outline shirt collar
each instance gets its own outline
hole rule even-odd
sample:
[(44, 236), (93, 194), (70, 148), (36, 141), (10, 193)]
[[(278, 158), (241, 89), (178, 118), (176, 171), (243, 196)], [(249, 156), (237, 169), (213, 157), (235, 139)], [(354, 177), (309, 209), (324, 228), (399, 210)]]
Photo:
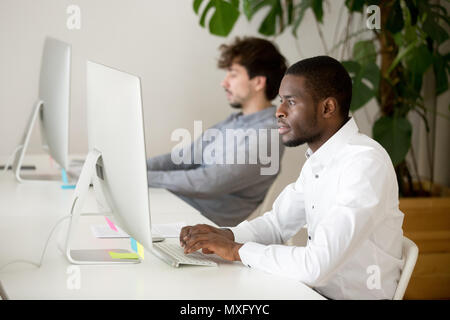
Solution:
[(308, 148), (305, 154), (306, 158), (310, 161), (311, 167), (314, 174), (322, 170), (331, 160), (336, 153), (348, 142), (351, 137), (359, 132), (359, 129), (353, 117), (352, 117), (331, 137), (315, 152)]

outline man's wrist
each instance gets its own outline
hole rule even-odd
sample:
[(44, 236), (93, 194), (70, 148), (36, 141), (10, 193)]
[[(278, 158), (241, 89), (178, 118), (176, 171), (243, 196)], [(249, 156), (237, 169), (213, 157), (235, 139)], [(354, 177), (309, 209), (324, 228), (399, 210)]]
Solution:
[(236, 261), (241, 261), (241, 260), (239, 253), (239, 249), (244, 245), (241, 243), (234, 243), (233, 252), (233, 260)]
[(234, 234), (231, 229), (227, 228), (222, 228), (220, 229), (224, 231), (224, 233), (225, 237), (233, 241), (235, 240)]

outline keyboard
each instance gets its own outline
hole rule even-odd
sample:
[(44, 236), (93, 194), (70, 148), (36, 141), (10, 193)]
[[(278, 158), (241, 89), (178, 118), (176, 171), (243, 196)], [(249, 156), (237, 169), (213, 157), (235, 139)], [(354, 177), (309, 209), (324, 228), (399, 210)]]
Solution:
[(188, 254), (189, 255), (184, 254), (184, 250), (179, 244), (171, 243), (164, 242), (152, 243), (153, 251), (157, 256), (170, 265), (174, 267), (179, 267), (180, 264), (194, 265), (205, 266), (217, 266), (217, 263), (213, 261), (208, 258), (203, 254), (199, 252), (195, 252)]

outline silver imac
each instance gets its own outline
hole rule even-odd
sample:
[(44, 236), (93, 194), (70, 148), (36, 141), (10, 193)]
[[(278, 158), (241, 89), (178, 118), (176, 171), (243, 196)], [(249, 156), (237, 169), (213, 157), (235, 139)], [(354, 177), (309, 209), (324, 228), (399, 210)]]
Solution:
[(112, 220), (134, 239), (150, 250), (152, 245), (149, 198), (144, 130), (140, 79), (136, 76), (92, 62), (87, 61), (87, 112), (89, 152), (87, 156), (74, 192), (71, 216), (66, 241), (66, 256), (71, 263), (85, 264), (135, 263), (140, 261), (133, 259), (124, 259), (118, 260), (111, 257), (107, 252), (126, 252), (123, 250), (71, 250), (76, 227), (91, 180), (93, 184), (95, 196), (102, 206), (109, 208)]
[(42, 56), (39, 83), (38, 99), (34, 106), (30, 116), (20, 144), (16, 149), (15, 156), (12, 168), (18, 182), (31, 181), (40, 181), (60, 179), (60, 176), (52, 176), (24, 175), (21, 170), (24, 157), (28, 147), (32, 131), (38, 120), (41, 125), (41, 136), (43, 147), (50, 155), (62, 168), (67, 169), (68, 165), (69, 131), (69, 127), (70, 83), (71, 53), (71, 46), (64, 42), (51, 38), (46, 38)]

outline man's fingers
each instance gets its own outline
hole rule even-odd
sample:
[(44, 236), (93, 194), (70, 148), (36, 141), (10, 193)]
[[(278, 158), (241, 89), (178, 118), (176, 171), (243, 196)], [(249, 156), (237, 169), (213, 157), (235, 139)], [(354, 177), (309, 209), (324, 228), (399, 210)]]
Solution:
[(196, 234), (203, 233), (213, 232), (213, 227), (210, 226), (205, 224), (200, 224), (195, 226), (191, 229), (189, 234), (192, 235)]
[(196, 236), (202, 234), (206, 234), (210, 233), (214, 231), (214, 227), (204, 224), (198, 224), (198, 225), (187, 227), (182, 228), (181, 232), (180, 233), (180, 245), (184, 247), (185, 246), (187, 241), (194, 236)]
[(206, 248), (202, 248), (202, 253), (205, 254), (212, 254), (215, 252), (213, 251), (212, 251)]
[(182, 246), (185, 246), (185, 237), (187, 237), (190, 233), (193, 227), (191, 226), (186, 226), (181, 229), (179, 238), (181, 247)]
[(200, 240), (202, 241), (198, 241), (186, 251), (185, 249), (186, 254), (187, 253), (191, 253), (197, 251), (197, 250), (205, 248), (205, 249), (209, 250), (208, 247), (209, 242), (208, 241)]
[(202, 247), (198, 247), (198, 244), (201, 243), (206, 244), (204, 243), (209, 242), (210, 238), (208, 234), (198, 234), (196, 235), (190, 235), (188, 239), (185, 240), (185, 253), (188, 253), (193, 252), (201, 248)]

